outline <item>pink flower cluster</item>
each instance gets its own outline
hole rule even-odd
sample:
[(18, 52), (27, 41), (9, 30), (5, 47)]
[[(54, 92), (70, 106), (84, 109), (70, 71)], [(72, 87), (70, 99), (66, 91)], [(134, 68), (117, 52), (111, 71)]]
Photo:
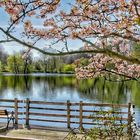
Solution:
[(134, 64), (132, 64), (128, 62), (121, 59), (116, 58), (112, 58), (108, 56), (106, 56), (102, 54), (97, 54), (91, 58), (90, 61), (91, 62), (88, 66), (77, 68), (75, 69), (77, 77), (80, 78), (90, 78), (102, 76), (106, 76), (111, 73), (117, 75), (124, 76), (131, 79), (132, 78), (139, 78), (140, 76), (140, 65)]

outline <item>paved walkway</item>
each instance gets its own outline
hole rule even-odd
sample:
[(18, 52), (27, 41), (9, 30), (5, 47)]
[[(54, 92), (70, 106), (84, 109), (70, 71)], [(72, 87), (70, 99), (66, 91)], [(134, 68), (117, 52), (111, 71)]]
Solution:
[(51, 130), (41, 130), (33, 129), (29, 130), (25, 129), (20, 129), (16, 130), (12, 130), (8, 131), (8, 134), (7, 132), (6, 136), (11, 137), (27, 138), (30, 139), (28, 138), (39, 140), (62, 140), (67, 136), (68, 132), (53, 131)]
[[(42, 128), (44, 127), (33, 126), (29, 127), (32, 129), (28, 129), (23, 126), (24, 125), (19, 125), (18, 128), (20, 129), (14, 129), (12, 128), (14, 127), (10, 126), (8, 132), (5, 127), (1, 127), (4, 126), (5, 125), (0, 126), (0, 140), (18, 140), (17, 138), (25, 140), (31, 139), (34, 140), (64, 140), (69, 133), (70, 131), (69, 129), (63, 128), (46, 127)], [(76, 136), (80, 138), (81, 138), (82, 134), (77, 134)], [(67, 140), (66, 138), (65, 140)]]

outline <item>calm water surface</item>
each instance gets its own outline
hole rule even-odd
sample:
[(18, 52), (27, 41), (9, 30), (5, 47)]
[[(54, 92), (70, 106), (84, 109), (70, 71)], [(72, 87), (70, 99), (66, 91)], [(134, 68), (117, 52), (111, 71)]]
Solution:
[(40, 74), (22, 75), (15, 75), (5, 74), (0, 76), (0, 98), (7, 98), (11, 99), (15, 98), (22, 99), (29, 98), (32, 100), (54, 101), (62, 101), (67, 102), (65, 101), (70, 100), (72, 102), (78, 102), (80, 101), (97, 103), (111, 103), (126, 104), (129, 102), (131, 102), (136, 105), (136, 106), (135, 110), (136, 114), (135, 116), (138, 123), (140, 119), (140, 83), (136, 82), (137, 81), (117, 82), (113, 82), (107, 81), (103, 78), (96, 79), (80, 80), (75, 78), (75, 76), (71, 75)]

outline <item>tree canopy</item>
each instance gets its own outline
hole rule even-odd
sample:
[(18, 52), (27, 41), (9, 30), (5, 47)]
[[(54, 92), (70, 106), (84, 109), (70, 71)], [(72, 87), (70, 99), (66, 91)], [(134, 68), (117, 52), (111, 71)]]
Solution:
[[(0, 8), (3, 8), (9, 16), (9, 24), (6, 28), (0, 27), (0, 31), (7, 37), (6, 40), (1, 39), (0, 42), (14, 41), (19, 43), (29, 48), (29, 50), (34, 49), (39, 51), (47, 55), (62, 55), (82, 53), (90, 53), (91, 55), (90, 63), (86, 66), (82, 67), (76, 69), (77, 76), (82, 78), (89, 77), (95, 77), (101, 75), (105, 75), (116, 74), (130, 78), (134, 78), (136, 79), (140, 77), (140, 60), (135, 55), (133, 47), (135, 43), (140, 48), (140, 0), (73, 0), (67, 4), (69, 8), (63, 8), (63, 0), (8, 0), (4, 0), (0, 2)], [(43, 49), (39, 42), (43, 41), (43, 40), (53, 47), (57, 44), (60, 45), (64, 44), (65, 48), (64, 51), (58, 51), (58, 53), (48, 52)], [(75, 40), (83, 43), (84, 49), (78, 50), (70, 51), (69, 46), (69, 41), (75, 41)], [(23, 30), (18, 30), (18, 26), (23, 26)], [(37, 22), (39, 26), (35, 25)]]

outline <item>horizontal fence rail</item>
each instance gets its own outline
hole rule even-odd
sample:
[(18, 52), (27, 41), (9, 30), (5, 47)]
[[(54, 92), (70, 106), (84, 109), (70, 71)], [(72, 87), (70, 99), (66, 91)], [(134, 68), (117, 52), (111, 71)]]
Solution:
[(103, 125), (104, 126), (113, 121), (115, 122), (114, 125), (119, 126), (123, 125), (127, 128), (130, 133), (131, 127), (132, 117), (130, 108), (133, 106), (131, 103), (127, 104), (109, 104), (89, 103), (85, 103), (81, 101), (78, 103), (74, 103), (69, 101), (65, 102), (54, 102), (36, 101), (32, 101), (27, 98), (26, 100), (18, 100), (16, 97), (14, 100), (10, 99), (0, 99), (0, 108), (4, 108), (8, 110), (9, 111), (14, 111), (15, 115), (15, 124), (18, 128), (18, 124), (25, 124), (27, 128), (31, 126), (31, 125), (35, 125), (42, 126), (40, 125), (47, 126), (52, 126), (52, 124), (58, 125), (60, 127), (63, 123), (65, 128), (71, 128), (76, 127), (72, 125), (75, 125), (81, 129), (84, 129), (85, 126), (89, 126), (90, 125), (91, 127)]

